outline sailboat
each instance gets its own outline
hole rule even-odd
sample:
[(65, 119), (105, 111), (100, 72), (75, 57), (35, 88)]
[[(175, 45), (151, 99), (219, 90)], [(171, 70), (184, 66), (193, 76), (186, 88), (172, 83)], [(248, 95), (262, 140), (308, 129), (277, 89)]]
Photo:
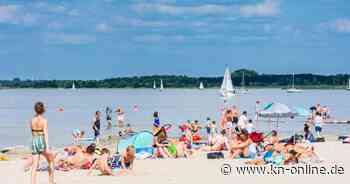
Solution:
[(348, 86), (346, 90), (350, 91), (350, 77), (348, 80)]
[(287, 93), (298, 93), (303, 92), (303, 90), (295, 88), (295, 73), (293, 73), (292, 76), (292, 88), (287, 89)]
[(154, 81), (153, 85), (153, 89), (156, 89), (156, 81)]
[(204, 85), (203, 82), (200, 82), (200, 84), (199, 89), (202, 90), (204, 89)]
[(227, 67), (225, 71), (225, 72), (223, 80), (220, 91), (222, 98), (223, 96), (226, 100), (227, 99), (231, 97), (234, 96), (235, 93), (232, 82), (231, 75), (229, 68)]
[(73, 90), (76, 90), (75, 84), (73, 80), (72, 87), (71, 89)]
[(245, 87), (245, 72), (243, 72), (242, 77), (241, 88), (239, 93), (242, 94), (247, 94), (248, 92), (248, 91)]
[(163, 91), (164, 89), (163, 80), (160, 80), (160, 91)]

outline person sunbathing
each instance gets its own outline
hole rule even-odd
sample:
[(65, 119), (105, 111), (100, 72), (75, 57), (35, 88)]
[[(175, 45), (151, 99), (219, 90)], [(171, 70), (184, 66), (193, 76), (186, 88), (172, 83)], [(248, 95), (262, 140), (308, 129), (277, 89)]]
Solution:
[(271, 144), (267, 144), (264, 148), (263, 156), (261, 158), (257, 159), (250, 160), (246, 162), (245, 163), (249, 165), (263, 165), (273, 163), (273, 159), (274, 151), (275, 151), (274, 149), (274, 145)]
[(58, 165), (60, 170), (66, 170), (64, 171), (75, 169), (89, 169), (91, 166), (93, 161), (93, 157), (96, 147), (96, 145), (95, 144), (91, 144), (85, 149), (79, 146), (66, 148), (65, 151), (67, 151), (68, 155), (67, 157), (58, 161)]
[(243, 129), (241, 132), (238, 137), (239, 137), (240, 143), (239, 141), (237, 145), (233, 144), (232, 145), (230, 149), (230, 156), (232, 159), (240, 157), (241, 158), (254, 158), (257, 152), (255, 143), (249, 138), (249, 135), (247, 131)]

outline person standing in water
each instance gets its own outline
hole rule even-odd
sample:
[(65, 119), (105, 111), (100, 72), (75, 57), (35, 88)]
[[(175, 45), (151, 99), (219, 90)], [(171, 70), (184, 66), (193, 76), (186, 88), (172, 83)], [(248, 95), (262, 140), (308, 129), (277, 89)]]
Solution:
[(119, 128), (123, 128), (124, 126), (125, 114), (122, 108), (118, 108), (116, 112), (117, 112), (117, 125)]
[(30, 124), (30, 128), (32, 133), (32, 143), (31, 147), (32, 151), (32, 163), (31, 180), (31, 184), (36, 184), (37, 182), (37, 171), (39, 164), (41, 154), (45, 157), (48, 162), (49, 167), (48, 171), (49, 175), (49, 182), (50, 184), (54, 184), (54, 154), (49, 151), (48, 132), (48, 123), (46, 119), (45, 119), (43, 115), (45, 112), (45, 108), (43, 103), (41, 102), (37, 102), (34, 107), (34, 109), (36, 113), (35, 117), (31, 120)]
[(100, 135), (101, 125), (101, 115), (100, 111), (96, 111), (95, 114), (93, 121), (93, 125), (92, 128), (94, 132), (94, 138), (96, 142), (97, 143), (98, 143)]
[(106, 119), (108, 124), (107, 127), (108, 130), (112, 129), (112, 112), (111, 108), (107, 107), (106, 110)]

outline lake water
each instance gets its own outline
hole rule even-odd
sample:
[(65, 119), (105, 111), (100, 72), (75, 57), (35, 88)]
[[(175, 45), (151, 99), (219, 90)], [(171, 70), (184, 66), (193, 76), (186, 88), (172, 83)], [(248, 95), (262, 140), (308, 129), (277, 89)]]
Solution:
[[(14, 90), (0, 90), (0, 147), (19, 145), (29, 145), (31, 138), (31, 133), (29, 129), (29, 121), (34, 114), (33, 109), (33, 104), (38, 101), (43, 101), (47, 107), (47, 111), (45, 115), (49, 122), (50, 145), (55, 146), (59, 146), (66, 145), (71, 143), (71, 131), (76, 128), (86, 131), (91, 136), (91, 127), (93, 115), (96, 110), (104, 111), (107, 105), (114, 108), (121, 107), (126, 111), (126, 121), (138, 129), (149, 129), (153, 122), (152, 117), (153, 111), (159, 111), (162, 123), (168, 122), (175, 125), (190, 119), (203, 121), (208, 117), (219, 120), (220, 114), (220, 110), (223, 106), (223, 101), (218, 95), (218, 89), (199, 90), (195, 89), (167, 89), (162, 92), (157, 90), (145, 89), (80, 89), (73, 91), (71, 90), (18, 89)], [(308, 108), (317, 103), (329, 106), (332, 116), (338, 119), (350, 119), (350, 92), (343, 90), (308, 90), (303, 93), (293, 94), (289, 94), (282, 90), (278, 89), (259, 89), (255, 90), (250, 90), (248, 94), (236, 97), (229, 102), (236, 105), (242, 110), (248, 110), (250, 117), (254, 117), (255, 103), (259, 99), (262, 103), (277, 102), (286, 104), (291, 107), (301, 107)], [(279, 131), (285, 134), (291, 134), (297, 130), (302, 130), (304, 118), (297, 118), (293, 120), (289, 119), (279, 125)], [(350, 126), (346, 125), (326, 125), (324, 129), (326, 134), (346, 134), (350, 133)], [(271, 125), (266, 122), (258, 122), (256, 125), (258, 129), (265, 130), (271, 129)], [(173, 135), (179, 135), (179, 128), (172, 128), (170, 133)], [(58, 112), (58, 107), (63, 107), (65, 112)], [(138, 105), (138, 111), (134, 111), (134, 105)], [(103, 121), (103, 126), (106, 127), (106, 121)], [(115, 113), (113, 119), (115, 122)]]

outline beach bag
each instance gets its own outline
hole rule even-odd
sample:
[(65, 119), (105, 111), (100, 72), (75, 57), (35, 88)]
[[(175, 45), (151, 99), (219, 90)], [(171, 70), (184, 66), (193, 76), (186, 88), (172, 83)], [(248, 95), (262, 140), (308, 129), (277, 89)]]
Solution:
[(207, 159), (224, 159), (224, 154), (221, 152), (209, 152), (211, 153), (207, 153)]

